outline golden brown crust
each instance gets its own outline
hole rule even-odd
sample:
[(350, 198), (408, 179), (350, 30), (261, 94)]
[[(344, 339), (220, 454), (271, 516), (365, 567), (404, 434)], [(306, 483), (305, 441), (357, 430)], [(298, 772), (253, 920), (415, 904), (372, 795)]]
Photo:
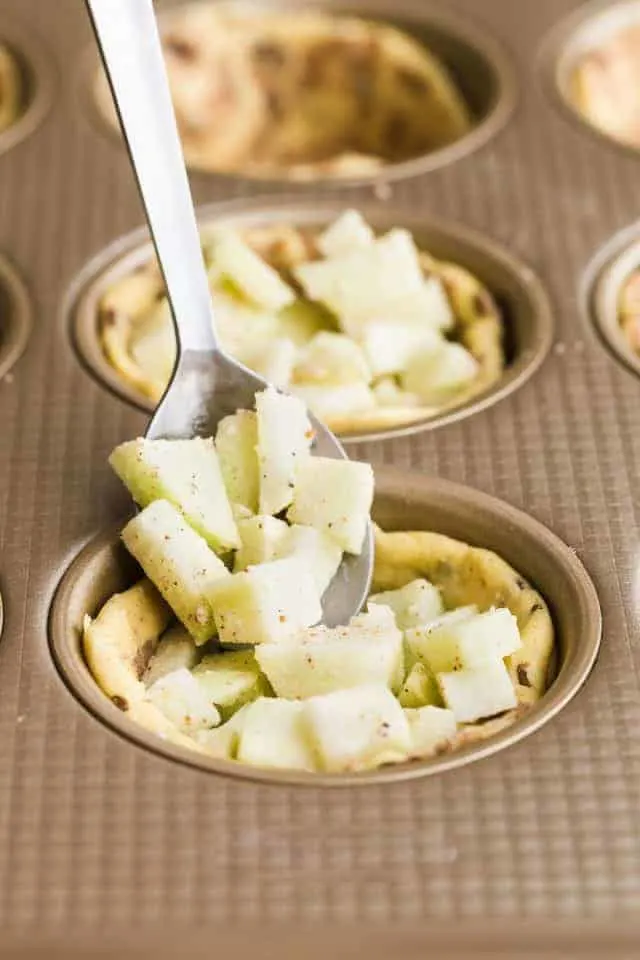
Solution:
[[(192, 166), (211, 171), (238, 172), (255, 176), (286, 176), (296, 179), (369, 175), (386, 163), (406, 160), (455, 141), (467, 132), (471, 123), (469, 110), (445, 66), (426, 47), (391, 26), (317, 12), (255, 13), (255, 10), (202, 3), (188, 5), (162, 17), (163, 38), (170, 83), (187, 162)], [(98, 78), (94, 89), (102, 113), (115, 125), (115, 116), (104, 76)]]
[(619, 322), (624, 335), (631, 349), (640, 356), (640, 269), (636, 269), (626, 280), (621, 290), (619, 302)]
[(18, 63), (12, 51), (4, 44), (0, 42), (0, 132), (6, 130), (18, 119), (21, 113), (23, 92), (21, 75)]
[(426, 532), (402, 532), (386, 533), (376, 530), (376, 554), (373, 584), (375, 592), (397, 588), (417, 578), (424, 577), (440, 588), (446, 606), (451, 608), (474, 604), (482, 610), (500, 606), (507, 607), (517, 619), (522, 641), (522, 648), (510, 658), (509, 666), (519, 703), (524, 705), (534, 703), (545, 692), (554, 648), (554, 629), (549, 609), (540, 594), (505, 561), (492, 551), (481, 549), (436, 533)]

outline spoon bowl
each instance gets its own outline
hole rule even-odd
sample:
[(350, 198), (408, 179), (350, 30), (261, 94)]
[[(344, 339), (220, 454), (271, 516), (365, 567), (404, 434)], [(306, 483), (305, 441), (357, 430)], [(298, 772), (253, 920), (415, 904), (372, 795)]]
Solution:
[[(103, 63), (117, 110), (167, 292), (178, 345), (177, 360), (172, 379), (145, 433), (148, 439), (173, 439), (215, 435), (219, 420), (241, 409), (254, 409), (256, 393), (268, 387), (266, 382), (223, 352), (217, 340), (211, 296), (159, 38), (152, 0), (86, 0)], [(344, 623), (360, 610), (368, 595), (373, 565), (373, 536), (369, 524), (360, 556), (345, 556), (323, 599), (323, 620), (329, 627)], [(310, 414), (315, 434), (312, 453), (328, 458), (347, 459), (343, 447), (331, 432)]]

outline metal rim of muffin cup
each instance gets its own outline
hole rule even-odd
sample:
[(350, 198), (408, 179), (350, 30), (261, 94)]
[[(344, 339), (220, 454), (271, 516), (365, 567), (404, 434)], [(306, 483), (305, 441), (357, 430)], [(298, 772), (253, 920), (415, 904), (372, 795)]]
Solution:
[(165, 741), (134, 723), (101, 691), (89, 671), (81, 650), (81, 626), (84, 613), (95, 615), (110, 595), (131, 585), (141, 573), (118, 540), (121, 525), (96, 536), (75, 556), (56, 589), (49, 617), (49, 643), (54, 662), (68, 690), (90, 714), (126, 740), (160, 756), (203, 771), (266, 783), (330, 787), (362, 785), (406, 780), (456, 769), (513, 745), (538, 730), (573, 699), (587, 679), (598, 654), (603, 623), (596, 589), (576, 553), (541, 523), (507, 503), (473, 489), (446, 480), (417, 476), (386, 468), (377, 469), (374, 517), (384, 529), (429, 529), (497, 552), (537, 589), (549, 605), (555, 628), (556, 648), (549, 688), (543, 697), (509, 727), (482, 741), (433, 758), (359, 773), (329, 774), (263, 769), (203, 756)]
[(596, 254), (587, 268), (583, 279), (581, 293), (582, 309), (589, 323), (593, 324), (601, 340), (615, 359), (620, 362), (630, 371), (640, 377), (640, 355), (633, 350), (622, 330), (619, 314), (619, 300), (622, 287), (634, 270), (640, 268), (640, 227), (636, 223), (613, 236)]
[[(543, 286), (533, 271), (498, 244), (460, 224), (391, 208), (384, 204), (356, 204), (364, 216), (378, 231), (402, 226), (412, 232), (418, 243), (433, 254), (456, 262), (476, 273), (497, 299), (505, 314), (507, 366), (500, 380), (483, 392), (461, 403), (414, 422), (386, 428), (350, 432), (340, 437), (345, 444), (403, 437), (457, 422), (489, 408), (521, 387), (535, 374), (547, 356), (553, 340), (554, 323), (551, 308)], [(144, 412), (151, 413), (155, 405), (127, 383), (105, 358), (99, 339), (98, 304), (109, 284), (149, 260), (152, 250), (146, 230), (141, 229), (119, 239), (88, 262), (72, 283), (63, 304), (76, 354), (87, 371), (113, 394)], [(281, 223), (322, 228), (342, 212), (346, 206), (338, 201), (283, 201), (261, 198), (250, 201), (234, 201), (199, 207), (199, 222), (204, 229), (213, 222), (245, 227)]]
[(40, 38), (17, 22), (3, 14), (0, 20), (0, 41), (5, 43), (16, 59), (20, 73), (23, 90), (23, 108), (17, 119), (0, 134), (0, 154), (5, 153), (32, 134), (45, 119), (53, 103), (56, 81), (56, 72), (48, 52)]
[(552, 28), (543, 41), (538, 56), (538, 65), (543, 87), (554, 104), (566, 118), (598, 140), (629, 156), (637, 157), (640, 149), (616, 138), (592, 123), (574, 102), (571, 93), (571, 78), (583, 55), (600, 46), (606, 38), (620, 29), (633, 24), (640, 24), (640, 0), (593, 0), (584, 4)]
[(7, 375), (25, 350), (32, 327), (32, 310), (28, 291), (18, 271), (4, 256), (0, 255), (0, 380)]
[[(518, 98), (517, 74), (510, 55), (501, 43), (488, 30), (471, 19), (416, 0), (353, 0), (345, 6), (340, 0), (321, 0), (301, 5), (294, 0), (256, 0), (252, 3), (244, 3), (240, 0), (210, 0), (220, 6), (261, 8), (268, 12), (309, 8), (316, 12), (367, 19), (403, 30), (441, 55), (477, 120), (466, 134), (452, 143), (404, 161), (390, 163), (371, 173), (341, 176), (314, 175), (303, 179), (277, 172), (271, 173), (213, 171), (188, 161), (189, 173), (204, 178), (217, 177), (274, 186), (282, 185), (291, 188), (349, 187), (387, 183), (428, 173), (446, 166), (478, 150), (500, 132), (514, 112)], [(94, 129), (122, 146), (121, 133), (99, 107), (92, 86), (100, 62), (93, 47), (86, 48), (80, 60), (77, 85), (80, 99)], [(190, 4), (194, 0), (169, 0), (158, 11), (160, 17)]]

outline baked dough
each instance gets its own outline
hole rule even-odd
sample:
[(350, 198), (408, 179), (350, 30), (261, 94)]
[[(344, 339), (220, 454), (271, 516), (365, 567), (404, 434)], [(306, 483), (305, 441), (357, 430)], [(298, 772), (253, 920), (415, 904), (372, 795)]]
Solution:
[[(407, 160), (451, 143), (467, 133), (471, 123), (470, 111), (443, 63), (423, 45), (390, 25), (314, 12), (255, 12), (255, 8), (196, 2), (161, 16), (161, 28), (170, 84), (187, 163), (194, 168), (260, 177), (283, 176), (301, 180), (323, 177), (367, 176), (385, 164)], [(99, 108), (114, 126), (118, 126), (105, 78), (101, 73), (95, 82)]]

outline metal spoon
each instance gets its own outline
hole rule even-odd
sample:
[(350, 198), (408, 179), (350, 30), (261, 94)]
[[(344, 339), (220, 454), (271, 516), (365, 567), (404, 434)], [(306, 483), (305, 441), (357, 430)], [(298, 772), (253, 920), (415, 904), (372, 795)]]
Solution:
[[(118, 113), (168, 295), (178, 346), (176, 366), (170, 383), (145, 433), (148, 438), (181, 438), (214, 434), (219, 420), (238, 409), (253, 409), (255, 394), (266, 387), (265, 381), (222, 352), (216, 336), (210, 292), (201, 249), (200, 240), (170, 94), (152, 0), (86, 0), (96, 37)], [(363, 606), (369, 590), (373, 560), (373, 541), (370, 524), (361, 555), (345, 557), (337, 574), (323, 597), (324, 622), (331, 626), (344, 623)], [(310, 417), (316, 432), (314, 454), (338, 459), (347, 457), (342, 447), (332, 433), (315, 418)]]

